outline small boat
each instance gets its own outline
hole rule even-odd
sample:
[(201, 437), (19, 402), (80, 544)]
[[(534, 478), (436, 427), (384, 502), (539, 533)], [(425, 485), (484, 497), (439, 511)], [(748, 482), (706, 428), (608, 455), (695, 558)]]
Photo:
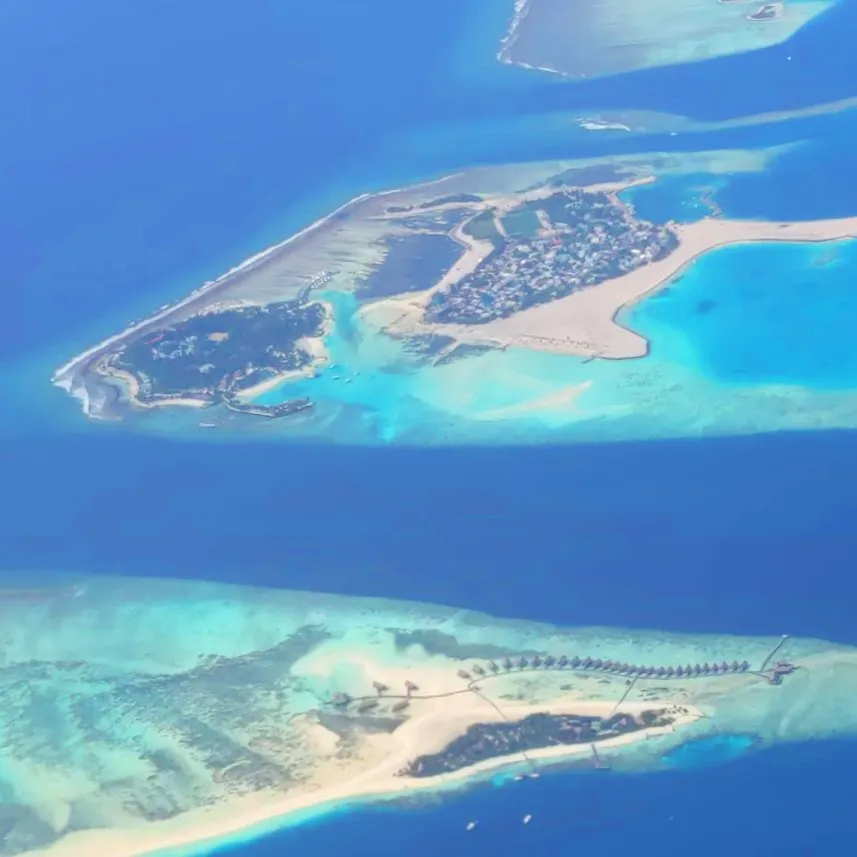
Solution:
[(523, 824), (529, 824), (532, 818), (532, 814), (528, 814), (524, 816), (523, 820)]
[(540, 775), (539, 772), (531, 772), (528, 776), (533, 779), (539, 778)]
[(471, 831), (475, 829), (478, 823), (477, 821), (471, 821), (467, 824), (466, 829), (467, 831)]

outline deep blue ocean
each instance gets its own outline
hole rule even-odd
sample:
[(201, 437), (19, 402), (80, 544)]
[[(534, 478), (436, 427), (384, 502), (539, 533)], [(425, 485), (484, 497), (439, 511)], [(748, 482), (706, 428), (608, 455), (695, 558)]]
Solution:
[[(555, 119), (567, 111), (632, 107), (679, 113), (710, 122), (795, 109), (857, 95), (857, 68), (850, 42), (857, 29), (857, 1), (845, 0), (787, 45), (750, 55), (572, 85), (497, 66), (493, 57), (512, 5), (500, 0), (318, 0), (302, 6), (269, 0), (128, 4), (33, 0), (0, 5), (0, 248), (0, 284), (7, 306), (0, 323), (0, 568), (34, 574), (52, 571), (200, 578), (432, 601), (536, 620), (750, 634), (796, 633), (856, 644), (857, 437), (849, 431), (604, 446), (424, 450), (308, 447), (244, 443), (191, 443), (85, 424), (68, 398), (47, 383), (51, 370), (79, 350), (361, 192), (439, 175), (470, 164), (631, 151), (736, 148), (815, 140), (812, 146), (783, 158), (769, 174), (737, 179), (717, 197), (728, 214), (788, 219), (855, 214), (855, 112), (844, 111), (676, 136), (607, 139), (566, 133)], [(597, 847), (640, 854), (818, 855), (853, 851), (856, 743), (798, 745), (701, 767), (685, 756), (678, 771), (650, 775), (566, 774), (501, 788), (485, 787), (441, 804), (347, 811), (233, 850), (242, 857), (298, 853), (320, 857), (356, 849), (376, 854), (571, 854)], [(481, 820), (476, 832), (463, 833), (470, 818)]]

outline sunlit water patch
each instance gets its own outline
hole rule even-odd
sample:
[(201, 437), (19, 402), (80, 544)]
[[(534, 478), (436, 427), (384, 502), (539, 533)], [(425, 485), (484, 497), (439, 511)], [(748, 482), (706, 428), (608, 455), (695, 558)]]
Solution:
[(664, 755), (664, 761), (669, 768), (688, 769), (697, 769), (725, 763), (737, 759), (751, 750), (758, 741), (757, 737), (746, 734), (723, 735), (714, 734), (683, 744)]

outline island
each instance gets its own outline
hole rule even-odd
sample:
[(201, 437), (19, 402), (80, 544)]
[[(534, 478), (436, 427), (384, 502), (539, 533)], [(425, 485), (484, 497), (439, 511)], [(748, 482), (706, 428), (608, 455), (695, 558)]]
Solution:
[(656, 6), (624, 0), (588, 0), (572, 3), (562, 0), (517, 0), (497, 57), (500, 62), (576, 79), (597, 77), (704, 60), (766, 48), (783, 43), (834, 5), (837, 0), (790, 0), (761, 4), (756, 0), (703, 0), (677, 8), (671, 5)]
[[(700, 409), (728, 422), (714, 425), (717, 432), (806, 427), (808, 402), (796, 402), (793, 412), (762, 391), (747, 410), (702, 399), (743, 394), (687, 375), (687, 365), (671, 366), (644, 364), (620, 371), (604, 364), (637, 361), (650, 355), (649, 339), (631, 323), (631, 309), (676, 283), (696, 261), (712, 251), (756, 243), (789, 246), (829, 243), (831, 254), (842, 252), (836, 243), (857, 236), (857, 217), (788, 222), (733, 219), (724, 214), (716, 195), (733, 177), (764, 170), (783, 150), (643, 155), (475, 169), (424, 184), (358, 197), (301, 231), (75, 357), (54, 372), (52, 382), (76, 398), (90, 419), (129, 419), (156, 427), (207, 429), (362, 443), (403, 439), (417, 443), (483, 442), (495, 424), (535, 427), (543, 440), (538, 420), (577, 432), (590, 418), (602, 434), (609, 421), (635, 436), (680, 436), (697, 430)], [(694, 218), (655, 219), (638, 211), (637, 200), (664, 187), (696, 200)], [(852, 419), (852, 403), (826, 398), (820, 403), (830, 410), (829, 425)], [(631, 410), (657, 416), (657, 425), (620, 419)], [(534, 360), (538, 353), (564, 359), (564, 364)], [(821, 276), (822, 268), (811, 263), (806, 276)]]
[(41, 588), (37, 579), (0, 590), (0, 732), (3, 742), (0, 789), (16, 797), (0, 811), (0, 856), (129, 857), (193, 845), (211, 847), (331, 810), (346, 800), (385, 801), (459, 790), (502, 775), (507, 783), (571, 766), (583, 770), (660, 770), (677, 747), (715, 735), (747, 735), (749, 747), (857, 733), (857, 649), (809, 639), (689, 635), (613, 628), (560, 628), (432, 605), (171, 580), (55, 577)]
[[(189, 405), (203, 407), (223, 402), (230, 408), (252, 412), (252, 406), (240, 403), (241, 394), (248, 396), (270, 384), (275, 384), (314, 365), (325, 353), (314, 344), (322, 337), (327, 316), (323, 303), (294, 300), (256, 306), (207, 310), (156, 330), (140, 332), (126, 344), (107, 353), (94, 363), (93, 370), (103, 376), (108, 383), (125, 381), (129, 401), (137, 406)], [(276, 409), (260, 410), (257, 405), (255, 410), (266, 415), (279, 415)], [(278, 409), (282, 413), (296, 408), (287, 405)]]

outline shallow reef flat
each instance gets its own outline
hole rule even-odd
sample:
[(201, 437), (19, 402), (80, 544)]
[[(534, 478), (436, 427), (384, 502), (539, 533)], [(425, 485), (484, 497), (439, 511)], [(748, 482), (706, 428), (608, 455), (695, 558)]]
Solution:
[(502, 772), (510, 781), (561, 766), (659, 769), (674, 748), (713, 733), (745, 736), (755, 746), (857, 733), (857, 650), (816, 640), (693, 635), (611, 628), (560, 628), (432, 605), (177, 581), (96, 578), (0, 591), (0, 788), (6, 796), (0, 817), (0, 853), (82, 857), (101, 853), (121, 857), (172, 848), (205, 847), (290, 823), (350, 800), (386, 800), (433, 791), (452, 791)]
[(759, 0), (690, 0), (679, 7), (670, 3), (641, 3), (629, 0), (520, 0), (498, 55), (502, 61), (576, 78), (595, 77), (702, 60), (761, 49), (784, 42), (808, 23), (835, 5), (836, 0), (787, 0), (767, 4)]

